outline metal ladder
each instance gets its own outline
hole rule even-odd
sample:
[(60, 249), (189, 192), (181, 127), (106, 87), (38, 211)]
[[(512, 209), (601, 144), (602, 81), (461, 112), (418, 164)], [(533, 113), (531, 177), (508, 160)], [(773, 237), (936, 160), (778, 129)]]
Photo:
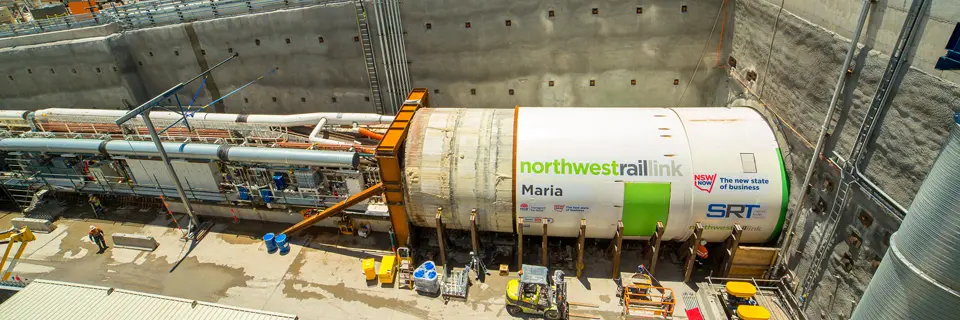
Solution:
[[(824, 223), (827, 223), (821, 231), (817, 248), (815, 252), (813, 263), (810, 267), (803, 281), (803, 288), (801, 296), (808, 294), (813, 288), (816, 281), (822, 273), (821, 268), (832, 250), (833, 246), (833, 237), (839, 225), (839, 221), (841, 214), (846, 206), (849, 191), (853, 183), (855, 183), (853, 178), (847, 173), (841, 170), (841, 177), (833, 203)], [(805, 303), (810, 300), (804, 300), (804, 305)]]
[[(904, 57), (914, 39), (914, 33), (919, 22), (920, 13), (924, 7), (930, 4), (924, 0), (919, 0), (913, 2), (903, 26), (897, 42), (892, 52), (882, 79), (862, 123), (850, 157), (843, 166), (836, 196), (827, 218), (825, 228), (821, 231), (821, 235), (812, 265), (804, 279), (801, 297), (810, 294), (817, 280), (822, 274), (822, 268), (833, 247), (833, 238), (838, 227), (840, 215), (845, 208), (850, 188), (855, 184), (860, 185), (857, 173), (860, 164), (863, 160), (866, 147), (874, 135), (874, 130), (887, 103), (890, 98), (889, 92), (892, 88), (894, 79), (902, 74), (901, 70), (905, 65)], [(810, 299), (804, 299), (803, 306), (807, 305)]]
[(34, 205), (34, 193), (33, 189), (36, 185), (35, 178), (28, 169), (28, 163), (33, 160), (28, 158), (23, 158), (21, 153), (11, 153), (12, 157), (5, 158), (4, 160), (10, 168), (13, 173), (15, 178), (4, 181), (3, 186), (8, 195), (19, 208), (25, 212)]
[(365, 64), (371, 91), (371, 98), (378, 114), (384, 113), (380, 91), (380, 87), (376, 67), (376, 62), (374, 54), (366, 12), (361, 1), (356, 1), (355, 4), (357, 23), (360, 35), (359, 37), (364, 54)]

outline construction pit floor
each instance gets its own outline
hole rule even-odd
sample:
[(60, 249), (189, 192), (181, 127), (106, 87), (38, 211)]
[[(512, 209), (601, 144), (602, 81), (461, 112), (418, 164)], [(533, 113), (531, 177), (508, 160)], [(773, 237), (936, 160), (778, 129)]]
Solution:
[[(264, 233), (282, 230), (287, 225), (249, 221), (212, 220), (216, 222), (195, 246), (182, 240), (177, 225), (186, 226), (186, 216), (179, 214), (170, 215), (157, 209), (109, 208), (103, 219), (94, 218), (89, 206), (67, 206), (60, 208), (62, 217), (54, 222), (56, 229), (48, 234), (38, 233), (36, 241), (30, 243), (13, 273), (24, 280), (45, 279), (111, 287), (269, 311), (294, 314), (303, 319), (515, 319), (504, 308), (504, 289), (509, 280), (517, 278), (515, 262), (508, 276), (498, 276), (496, 265), (487, 265), (491, 272), (483, 284), (472, 280), (467, 301), (453, 299), (447, 303), (440, 297), (421, 296), (415, 291), (366, 281), (362, 275), (360, 259), (381, 257), (389, 253), (390, 243), (386, 234), (381, 232), (366, 238), (339, 234), (336, 229), (314, 227), (291, 239), (291, 251), (285, 255), (267, 253), (261, 237)], [(620, 319), (622, 311), (616, 284), (611, 278), (611, 260), (600, 247), (586, 250), (584, 276), (579, 279), (567, 270), (568, 295), (570, 301), (594, 305), (598, 307), (571, 306), (571, 312), (596, 316), (602, 319)], [(680, 281), (680, 266), (669, 259), (661, 259), (655, 274), (665, 286), (674, 290), (676, 297), (675, 319), (685, 319), (683, 293), (694, 293), (696, 288)], [(111, 233), (128, 233), (153, 236), (160, 245), (152, 252), (112, 247)], [(621, 271), (624, 278), (629, 278), (641, 262), (640, 251), (627, 249), (622, 253)], [(89, 225), (97, 225), (106, 232), (109, 249), (101, 254), (87, 236)], [(0, 213), (0, 226), (10, 226), (10, 218), (21, 217), (20, 213)], [(527, 254), (525, 263), (539, 263), (539, 254)], [(540, 318), (525, 315), (520, 318)]]

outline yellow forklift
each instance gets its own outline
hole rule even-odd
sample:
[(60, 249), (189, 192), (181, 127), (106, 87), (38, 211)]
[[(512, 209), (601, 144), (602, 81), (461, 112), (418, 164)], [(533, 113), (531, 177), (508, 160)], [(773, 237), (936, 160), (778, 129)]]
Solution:
[(507, 285), (505, 300), (507, 311), (511, 314), (516, 316), (522, 313), (535, 314), (541, 314), (546, 320), (569, 319), (569, 307), (567, 299), (567, 289), (562, 271), (557, 270), (552, 278), (548, 277), (549, 271), (545, 266), (528, 265), (524, 264), (521, 268), (521, 274), (520, 279), (510, 280)]

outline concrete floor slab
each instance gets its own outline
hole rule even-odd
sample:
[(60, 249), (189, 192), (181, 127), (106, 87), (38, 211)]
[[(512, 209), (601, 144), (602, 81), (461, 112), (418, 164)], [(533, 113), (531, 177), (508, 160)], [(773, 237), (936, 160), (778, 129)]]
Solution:
[[(473, 282), (467, 301), (452, 300), (446, 304), (441, 298), (421, 296), (415, 291), (396, 288), (396, 284), (384, 285), (366, 281), (362, 276), (360, 259), (377, 258), (389, 253), (390, 242), (385, 234), (375, 234), (369, 238), (341, 235), (333, 229), (320, 229), (292, 238), (290, 251), (287, 255), (268, 254), (260, 238), (261, 233), (282, 229), (280, 225), (259, 222), (219, 220), (202, 240), (194, 245), (184, 241), (171, 215), (153, 210), (145, 211), (129, 208), (109, 210), (105, 219), (94, 219), (87, 213), (62, 218), (56, 222), (58, 228), (51, 234), (37, 234), (37, 240), (29, 244), (24, 257), (14, 270), (14, 274), (26, 279), (45, 279), (113, 287), (263, 310), (296, 314), (302, 319), (477, 319), (514, 318), (504, 310), (504, 289), (508, 280), (517, 278), (515, 272), (506, 277), (494, 273), (483, 283)], [(621, 310), (614, 281), (609, 278), (610, 262), (599, 249), (586, 253), (587, 268), (584, 280), (567, 276), (570, 300), (598, 305), (598, 308), (574, 306), (573, 312), (597, 315), (605, 319), (619, 319)], [(108, 234), (119, 232), (153, 236), (161, 245), (153, 252), (112, 247), (108, 236), (109, 249), (100, 255), (86, 235), (90, 224), (100, 226)], [(681, 292), (692, 292), (693, 288), (676, 281), (663, 281), (676, 289), (678, 317), (683, 314)], [(625, 251), (622, 271), (632, 271), (641, 255), (636, 252)], [(680, 274), (669, 263), (661, 262), (657, 277), (672, 279)], [(6, 225), (19, 213), (0, 216), (0, 225)], [(184, 216), (177, 215), (180, 225), (185, 225)]]

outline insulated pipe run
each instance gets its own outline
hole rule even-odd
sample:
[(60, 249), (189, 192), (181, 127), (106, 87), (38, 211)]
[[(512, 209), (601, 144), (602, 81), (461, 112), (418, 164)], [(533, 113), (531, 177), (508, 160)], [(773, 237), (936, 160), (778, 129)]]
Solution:
[[(252, 114), (254, 115), (210, 113), (203, 113), (199, 112), (188, 115), (188, 121), (194, 126), (202, 128), (214, 123), (211, 127), (218, 127), (224, 123), (241, 123), (280, 126), (301, 126), (314, 124), (324, 117), (329, 125), (345, 125), (358, 124), (362, 125), (379, 124), (388, 124), (392, 122), (394, 117), (375, 114), (359, 113), (311, 113), (283, 115)], [(120, 110), (78, 109), (51, 108), (34, 111), (38, 120), (53, 119), (68, 119), (72, 122), (95, 122), (100, 118), (114, 118), (124, 115), (128, 111)], [(176, 121), (184, 117), (177, 112), (153, 111), (151, 115), (151, 120), (158, 121)], [(8, 113), (0, 114), (0, 120), (5, 119)], [(138, 115), (137, 119), (142, 121), (143, 117)], [(9, 112), (10, 117), (15, 113)], [(24, 119), (22, 115), (17, 119)]]
[[(251, 163), (301, 165), (346, 168), (355, 168), (359, 163), (359, 154), (355, 152), (318, 150), (308, 150), (250, 147), (239, 147), (213, 144), (162, 142), (163, 148), (169, 157), (180, 159), (196, 159), (247, 162)], [(70, 153), (112, 156), (152, 157), (160, 156), (154, 141), (137, 141), (82, 139), (7, 138), (0, 140), (0, 151), (16, 152)]]
[(309, 140), (312, 142), (316, 142), (315, 139), (322, 139), (318, 137), (321, 131), (322, 131), (322, 127), (326, 124), (327, 119), (325, 118), (321, 118), (319, 122), (315, 125), (314, 129), (311, 132), (309, 136)]
[(321, 138), (319, 135), (321, 131), (323, 126), (327, 124), (327, 118), (321, 118), (314, 128), (309, 136), (309, 140), (314, 143), (331, 146), (354, 146), (354, 144), (330, 139)]
[(779, 254), (781, 261), (780, 265), (788, 265), (791, 254), (786, 252), (789, 246), (795, 226), (796, 221), (801, 213), (803, 208), (807, 187), (811, 182), (814, 170), (822, 152), (828, 130), (839, 99), (842, 92), (842, 88), (846, 75), (846, 71), (849, 67), (852, 61), (858, 46), (860, 36), (872, 1), (870, 0), (863, 0), (857, 24), (853, 34), (853, 37), (838, 78), (823, 124), (819, 133), (817, 143), (815, 147), (805, 176), (804, 181), (801, 185), (801, 193), (797, 207), (789, 217), (786, 229), (786, 233), (780, 249)]

